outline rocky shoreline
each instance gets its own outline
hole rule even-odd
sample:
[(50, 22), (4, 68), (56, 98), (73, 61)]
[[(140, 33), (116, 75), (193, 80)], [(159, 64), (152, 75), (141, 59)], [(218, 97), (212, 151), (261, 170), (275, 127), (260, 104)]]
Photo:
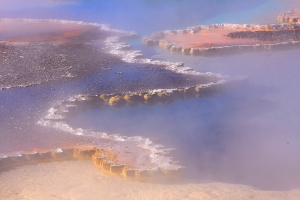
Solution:
[(249, 31), (245, 31), (233, 32), (223, 36), (224, 37), (232, 39), (252, 39), (256, 41), (299, 41), (300, 39), (300, 29), (296, 29), (294, 30), (272, 31), (253, 31), (255, 32)]
[(47, 162), (55, 162), (75, 159), (84, 160), (92, 160), (96, 166), (103, 170), (112, 174), (124, 176), (128, 178), (133, 178), (137, 180), (150, 181), (150, 180), (157, 181), (159, 180), (166, 181), (183, 178), (185, 174), (185, 167), (179, 167), (175, 169), (161, 168), (154, 170), (139, 170), (135, 168), (129, 164), (121, 164), (117, 162), (118, 157), (118, 153), (111, 151), (91, 146), (81, 146), (74, 148), (59, 148), (55, 150), (44, 151), (25, 153), (17, 155), (13, 155), (0, 158), (0, 172), (3, 171), (12, 169), (16, 167), (20, 167), (25, 165), (29, 165)]
[[(126, 68), (126, 63), (132, 63), (128, 73), (139, 73), (143, 80), (137, 84), (128, 82), (131, 77), (124, 77), (123, 72), (117, 71), (118, 82), (113, 83), (118, 85), (123, 78), (127, 82), (116, 87), (119, 93), (111, 92), (115, 89), (104, 88), (101, 75), (94, 82), (95, 91), (103, 91), (97, 95), (80, 95), (64, 101), (58, 101), (36, 124), (40, 129), (44, 128), (51, 131), (68, 134), (72, 137), (85, 137), (84, 142), (78, 142), (76, 146), (74, 141), (70, 141), (70, 146), (53, 150), (39, 150), (28, 153), (24, 152), (27, 148), (21, 147), (19, 151), (13, 151), (3, 150), (11, 153), (2, 154), (0, 162), (0, 169), (5, 170), (22, 165), (76, 158), (82, 158), (86, 155), (88, 159), (93, 159), (96, 165), (107, 171), (128, 177), (134, 177), (138, 179), (157, 179), (182, 178), (185, 172), (185, 168), (166, 155), (169, 153), (170, 149), (164, 149), (162, 145), (154, 144), (149, 138), (120, 136), (108, 133), (99, 133), (69, 126), (67, 122), (67, 118), (85, 109), (96, 107), (111, 107), (134, 106), (141, 104), (151, 105), (159, 103), (169, 103), (177, 99), (201, 97), (218, 92), (222, 89), (223, 84), (229, 81), (228, 77), (218, 74), (197, 72), (179, 62), (177, 63), (149, 59), (145, 58), (141, 52), (132, 50), (128, 44), (121, 42), (123, 38), (134, 36), (136, 34), (112, 29), (108, 26), (88, 24), (86, 26), (94, 26), (100, 29), (95, 33), (95, 29), (74, 36), (68, 32), (39, 36), (32, 33), (30, 37), (15, 37), (1, 42), (2, 70), (20, 71), (17, 77), (20, 83), (16, 83), (14, 79), (1, 77), (8, 86), (2, 86), (2, 88), (16, 87), (21, 86), (27, 87), (36, 83), (28, 84), (26, 80), (30, 81), (34, 77), (40, 77), (39, 72), (43, 75), (39, 85), (59, 83), (71, 79), (81, 79), (103, 70), (107, 70), (107, 76), (113, 73), (119, 64)], [(4, 19), (4, 23), (27, 23), (35, 25), (41, 22), (50, 23), (68, 24), (68, 21), (44, 20), (12, 20)], [(77, 26), (80, 22), (70, 22)], [(55, 81), (55, 76), (63, 78)], [(59, 38), (66, 33), (68, 37)], [(157, 82), (149, 85), (151, 80)], [(89, 148), (81, 148), (86, 144)], [(10, 68), (13, 62), (15, 68)], [(2, 74), (10, 75), (7, 71)], [(51, 148), (56, 145), (50, 144)], [(113, 69), (113, 64), (117, 66)], [(22, 127), (18, 132), (22, 132)], [(92, 38), (95, 43), (91, 42)]]
[[(0, 171), (3, 171), (29, 164), (35, 164), (44, 162), (61, 161), (73, 159), (78, 159), (93, 160), (96, 166), (110, 173), (136, 179), (137, 180), (150, 181), (175, 180), (183, 178), (185, 174), (186, 168), (179, 165), (167, 155), (171, 149), (164, 149), (159, 145), (153, 145), (149, 139), (145, 138), (135, 138), (102, 133), (101, 140), (106, 140), (106, 145), (99, 145), (95, 146), (91, 145), (60, 148), (53, 150), (41, 150), (33, 152), (14, 153), (11, 155), (0, 158)], [(83, 110), (96, 107), (109, 107), (136, 106), (142, 104), (151, 105), (165, 103), (170, 103), (177, 99), (198, 98), (220, 92), (223, 86), (223, 80), (218, 84), (213, 84), (168, 90), (158, 90), (150, 92), (138, 93), (116, 94), (100, 94), (95, 96), (87, 95), (80, 95), (63, 102), (59, 105), (50, 109), (48, 114), (45, 118), (40, 120), (39, 123), (44, 126), (56, 127), (65, 131), (73, 129), (63, 122), (63, 121)], [(76, 131), (82, 132), (85, 136), (91, 136), (89, 132), (81, 129), (77, 130), (71, 134), (77, 134)], [(144, 159), (137, 161), (136, 157), (144, 157)], [(151, 158), (155, 158), (155, 162), (151, 161)], [(105, 147), (108, 143), (109, 147)], [(120, 150), (123, 148), (127, 150)]]
[[(149, 105), (160, 104), (167, 104), (179, 99), (199, 98), (215, 94), (221, 91), (223, 87), (223, 79), (219, 83), (195, 86), (191, 87), (166, 90), (156, 90), (147, 92), (133, 93), (106, 94), (92, 95), (79, 95), (66, 101), (64, 101), (49, 110), (47, 115), (37, 123), (43, 126), (53, 127), (59, 130), (67, 131), (72, 134), (77, 135), (83, 135), (89, 137), (95, 137), (96, 141), (99, 141), (99, 147), (92, 147), (90, 151), (95, 152), (100, 152), (97, 148), (101, 148), (101, 152), (110, 152), (110, 157), (98, 153), (94, 153), (88, 157), (93, 159), (96, 165), (103, 169), (112, 173), (144, 180), (158, 180), (183, 178), (185, 173), (185, 167), (181, 166), (170, 157), (167, 156), (172, 149), (164, 149), (162, 145), (153, 144), (151, 140), (147, 138), (121, 136), (112, 134), (101, 133), (97, 133), (86, 130), (73, 128), (68, 125), (68, 119), (78, 113), (88, 109), (97, 108), (117, 108), (125, 106), (135, 106), (143, 104)], [(77, 146), (66, 151), (76, 152)], [(109, 147), (105, 147), (108, 143)], [(101, 146), (101, 143), (106, 144)], [(121, 149), (125, 147), (125, 150)]]

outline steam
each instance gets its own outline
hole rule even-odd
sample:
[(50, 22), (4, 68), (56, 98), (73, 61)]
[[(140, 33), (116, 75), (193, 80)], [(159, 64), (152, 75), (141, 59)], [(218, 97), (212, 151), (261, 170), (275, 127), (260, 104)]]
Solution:
[[(299, 131), (300, 109), (299, 105), (300, 99), (299, 81), (300, 73), (297, 63), (300, 63), (299, 50), (252, 53), (240, 55), (213, 57), (189, 57), (154, 49), (155, 53), (154, 59), (165, 60), (176, 63), (181, 62), (199, 72), (210, 72), (234, 76), (249, 76), (249, 84), (236, 87), (229, 87), (227, 91), (217, 95), (194, 100), (178, 101), (169, 105), (143, 106), (113, 110), (101, 110), (100, 115), (96, 109), (82, 114), (74, 121), (86, 128), (94, 128), (95, 130), (101, 126), (101, 131), (112, 132), (130, 136), (137, 135), (152, 138), (159, 138), (164, 146), (177, 148), (174, 157), (189, 169), (188, 180), (192, 182), (216, 181), (249, 185), (267, 190), (284, 190), (299, 189), (300, 177), (300, 138)], [(170, 29), (178, 29), (202, 24), (216, 15), (220, 16), (231, 13), (260, 8), (266, 1), (259, 0), (247, 1), (233, 0), (193, 1), (150, 1), (134, 0), (120, 1), (112, 0), (108, 3), (104, 1), (77, 2), (68, 7), (60, 6), (65, 4), (34, 0), (22, 1), (15, 0), (11, 1), (0, 1), (0, 17), (11, 18), (19, 17), (32, 18), (51, 18), (68, 19), (99, 23), (108, 23), (118, 28), (128, 30), (134, 30), (141, 34), (146, 35), (156, 31)], [(281, 3), (287, 1), (277, 0)]]

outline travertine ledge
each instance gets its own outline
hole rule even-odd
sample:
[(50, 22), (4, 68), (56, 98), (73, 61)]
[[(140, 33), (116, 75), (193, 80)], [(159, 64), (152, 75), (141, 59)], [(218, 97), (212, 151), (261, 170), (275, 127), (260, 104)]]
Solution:
[(181, 167), (176, 169), (160, 168), (156, 170), (143, 170), (135, 169), (131, 163), (119, 162), (118, 154), (116, 152), (103, 149), (97, 147), (89, 146), (81, 146), (83, 147), (67, 148), (59, 148), (55, 150), (51, 151), (44, 151), (25, 153), (14, 155), (4, 157), (0, 158), (0, 172), (3, 171), (8, 170), (25, 165), (35, 164), (45, 162), (58, 161), (62, 161), (74, 159), (78, 159), (93, 160), (95, 165), (103, 170), (112, 174), (119, 175), (140, 180), (171, 180), (180, 178), (184, 177), (185, 173), (185, 168)]
[[(94, 161), (98, 166), (107, 171), (129, 177), (142, 178), (146, 180), (172, 178), (172, 179), (184, 177), (185, 171), (185, 167), (180, 165), (174, 161), (172, 157), (168, 157), (169, 152), (174, 149), (163, 149), (163, 146), (152, 142), (150, 138), (143, 138), (138, 136), (132, 137), (117, 135), (106, 133), (96, 132), (79, 128), (74, 128), (68, 125), (68, 120), (79, 113), (89, 109), (98, 108), (104, 108), (111, 107), (113, 108), (125, 106), (135, 106), (143, 104), (149, 105), (160, 104), (167, 104), (172, 102), (177, 99), (199, 98), (215, 94), (223, 90), (224, 80), (220, 80), (220, 82), (202, 85), (173, 89), (163, 89), (143, 92), (89, 95), (81, 94), (60, 103), (49, 110), (47, 116), (37, 122), (41, 125), (62, 130), (74, 135), (83, 135), (87, 137), (92, 137), (98, 146), (91, 148), (92, 153), (87, 153)], [(77, 147), (72, 150), (74, 156), (78, 154)], [(231, 82), (239, 81), (247, 79), (236, 80)]]
[[(0, 158), (0, 171), (8, 170), (19, 166), (44, 162), (69, 160), (72, 159), (90, 159), (94, 161), (95, 165), (107, 172), (114, 174), (145, 181), (170, 180), (175, 180), (183, 178), (186, 172), (186, 168), (178, 164), (166, 155), (173, 149), (161, 149), (162, 145), (151, 145), (150, 139), (142, 138), (134, 138), (109, 134), (104, 134), (95, 140), (99, 142), (99, 146), (83, 146), (67, 148), (59, 148), (55, 150), (30, 152), (11, 155)], [(59, 128), (66, 131), (77, 131), (63, 121), (86, 109), (97, 107), (111, 107), (134, 106), (142, 104), (151, 105), (165, 103), (170, 103), (177, 99), (198, 98), (220, 92), (222, 89), (224, 79), (219, 82), (203, 85), (175, 89), (150, 91), (146, 92), (113, 94), (83, 95), (83, 94), (62, 102), (58, 105), (50, 109), (47, 116), (39, 122), (42, 125)], [(80, 129), (80, 133), (89, 137), (91, 136), (89, 131)], [(143, 157), (142, 163), (136, 159), (138, 157)], [(102, 148), (100, 144), (105, 144)], [(153, 163), (152, 157), (155, 161)]]
[(299, 32), (300, 28), (300, 23), (294, 23), (292, 24), (277, 24), (265, 25), (243, 24), (214, 24), (210, 26), (200, 26), (190, 27), (184, 30), (163, 31), (152, 34), (150, 37), (144, 37), (142, 40), (145, 45), (152, 46), (159, 46), (169, 51), (192, 55), (209, 55), (222, 54), (235, 53), (249, 51), (257, 51), (276, 50), (298, 48), (300, 47), (300, 36)]

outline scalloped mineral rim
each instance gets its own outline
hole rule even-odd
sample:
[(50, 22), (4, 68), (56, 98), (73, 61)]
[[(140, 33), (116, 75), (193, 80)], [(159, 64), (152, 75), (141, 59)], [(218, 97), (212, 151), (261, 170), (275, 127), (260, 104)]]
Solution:
[(149, 169), (145, 168), (143, 169), (135, 167), (135, 163), (129, 158), (131, 157), (126, 155), (119, 152), (94, 146), (78, 146), (76, 147), (72, 147), (60, 148), (53, 150), (42, 150), (34, 152), (26, 152), (18, 154), (14, 154), (0, 158), (0, 171), (8, 170), (25, 165), (37, 164), (39, 163), (55, 161), (62, 161), (74, 159), (93, 160), (95, 165), (103, 170), (113, 174), (125, 176), (130, 178), (152, 180), (164, 180), (182, 178), (185, 174), (185, 167), (177, 165), (167, 166), (162, 165), (161, 167), (154, 169)]
[(273, 49), (298, 48), (300, 45), (299, 41), (300, 37), (295, 40), (286, 40), (280, 41), (268, 40), (268, 38), (264, 41), (260, 41), (249, 38), (231, 38), (226, 35), (231, 33), (247, 31), (250, 32), (264, 32), (269, 33), (273, 31), (294, 31), (300, 29), (300, 23), (296, 23), (292, 24), (277, 24), (265, 25), (243, 24), (214, 24), (210, 26), (200, 26), (190, 27), (184, 30), (170, 30), (158, 32), (153, 34), (149, 37), (145, 37), (142, 39), (143, 43), (150, 46), (153, 45), (158, 45), (172, 52), (180, 52), (185, 54), (198, 55), (207, 55), (219, 53), (231, 53), (243, 51), (272, 50)]
[[(76, 135), (82, 135), (95, 138), (96, 145), (85, 148), (72, 147), (58, 150), (56, 154), (63, 155), (59, 153), (67, 151), (70, 152), (68, 158), (89, 158), (93, 160), (95, 164), (104, 170), (112, 173), (138, 179), (149, 180), (157, 179), (162, 180), (171, 178), (172, 179), (182, 178), (185, 175), (186, 167), (176, 164), (171, 157), (165, 156), (173, 149), (164, 149), (162, 145), (155, 144), (148, 138), (143, 138), (138, 136), (130, 137), (92, 131), (79, 128), (74, 128), (67, 124), (65, 120), (83, 110), (96, 107), (104, 108), (109, 107), (135, 106), (142, 104), (152, 105), (159, 103), (169, 103), (177, 99), (195, 98), (210, 95), (219, 92), (226, 81), (216, 76), (217, 82), (190, 87), (174, 89), (161, 89), (143, 92), (133, 93), (102, 94), (96, 95), (78, 95), (65, 101), (59, 103), (54, 107), (50, 109), (45, 117), (39, 120), (38, 124), (43, 126), (55, 128)], [(52, 153), (47, 153), (52, 155), (51, 160), (54, 154), (52, 150)], [(14, 164), (9, 162), (9, 166)]]
[[(157, 177), (164, 178), (176, 178), (184, 176), (185, 171), (185, 167), (174, 163), (171, 158), (166, 156), (171, 149), (164, 149), (162, 145), (154, 144), (149, 138), (120, 136), (112, 134), (95, 132), (91, 130), (86, 130), (79, 128), (74, 128), (67, 124), (64, 120), (67, 115), (81, 110), (80, 102), (88, 102), (88, 105), (93, 105), (120, 106), (134, 105), (142, 103), (147, 104), (166, 103), (178, 98), (199, 97), (219, 91), (219, 87), (231, 80), (227, 76), (211, 73), (203, 73), (197, 72), (188, 67), (184, 67), (184, 63), (174, 63), (143, 58), (142, 52), (131, 50), (129, 45), (121, 42), (121, 38), (135, 35), (134, 33), (111, 29), (108, 25), (93, 24), (81, 22), (58, 20), (21, 20), (1, 19), (0, 23), (17, 23), (24, 23), (28, 24), (32, 27), (37, 26), (43, 26), (41, 22), (54, 26), (68, 25), (60, 28), (64, 31), (57, 31), (58, 34), (75, 30), (79, 24), (88, 27), (87, 32), (96, 28), (113, 34), (105, 39), (105, 50), (112, 54), (116, 55), (126, 62), (133, 63), (143, 63), (163, 66), (168, 70), (178, 73), (194, 75), (199, 77), (199, 84), (203, 76), (208, 77), (210, 81), (203, 84), (180, 88), (168, 89), (160, 89), (149, 91), (134, 92), (126, 94), (101, 94), (96, 97), (85, 95), (79, 95), (50, 108), (46, 116), (37, 122), (40, 125), (60, 130), (75, 135), (83, 135), (93, 139), (94, 144), (87, 144), (89, 147), (65, 147), (54, 150), (45, 150), (27, 153), (21, 152), (3, 157), (0, 159), (0, 170), (5, 170), (17, 166), (55, 160), (76, 158), (85, 159), (93, 159), (96, 165), (109, 172), (123, 175), (129, 177), (151, 179)], [(50, 39), (39, 38), (36, 41), (36, 33), (33, 33), (33, 39), (29, 42), (42, 41), (50, 41), (60, 39), (55, 37)], [(24, 39), (23, 35), (15, 37), (22, 42)]]
[(300, 22), (300, 9), (295, 9), (290, 11), (289, 11), (286, 13), (280, 14), (278, 17), (278, 21), (280, 22), (287, 23), (291, 23)]
[(78, 128), (72, 128), (63, 120), (85, 109), (96, 107), (110, 107), (133, 106), (141, 104), (146, 104), (169, 103), (177, 99), (197, 98), (213, 94), (219, 92), (222, 88), (224, 80), (220, 80), (214, 83), (199, 85), (197, 86), (166, 90), (162, 89), (144, 92), (134, 93), (102, 94), (92, 96), (90, 95), (78, 95), (60, 103), (49, 110), (47, 115), (38, 122), (40, 125), (59, 129), (77, 135), (83, 135), (95, 138), (97, 145), (75, 146), (46, 150), (45, 149), (32, 152), (17, 152), (0, 158), (0, 171), (4, 170), (8, 170), (12, 168), (30, 164), (36, 164), (42, 162), (60, 161), (72, 159), (78, 159), (93, 160), (95, 165), (104, 170), (110, 173), (140, 180), (174, 180), (183, 178), (186, 171), (186, 167), (176, 164), (171, 157), (165, 156), (173, 149), (164, 149), (162, 145), (154, 144), (149, 138), (120, 136), (106, 133), (95, 132)]

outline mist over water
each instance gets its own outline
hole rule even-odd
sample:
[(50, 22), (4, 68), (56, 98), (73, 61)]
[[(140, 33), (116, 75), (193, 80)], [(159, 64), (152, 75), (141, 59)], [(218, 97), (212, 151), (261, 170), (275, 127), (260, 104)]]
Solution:
[[(259, 8), (271, 3), (267, 0), (254, 0), (250, 1), (228, 0), (196, 0), (186, 1), (182, 0), (168, 1), (130, 0), (120, 1), (116, 0), (106, 1), (65, 1), (58, 2), (36, 1), (40, 3), (14, 3), (19, 1), (17, 0), (10, 3), (6, 2), (0, 10), (0, 17), (21, 18), (38, 18), (75, 20), (109, 24), (124, 30), (133, 30), (143, 35), (162, 30), (184, 28), (188, 26), (195, 26), (200, 24), (217, 23), (246, 23), (246, 21), (237, 21), (237, 17), (231, 15), (239, 12), (241, 16), (244, 12), (252, 10), (254, 15), (250, 17), (246, 15), (239, 17), (239, 20), (250, 20), (256, 18), (256, 15), (264, 14), (265, 10)], [(283, 12), (289, 5), (284, 1), (278, 0), (278, 4), (280, 4)], [(216, 18), (214, 22), (210, 20)]]
[[(191, 57), (187, 58), (176, 55), (171, 56), (166, 53), (161, 53), (170, 60), (184, 60), (198, 70), (203, 66), (207, 69), (212, 68), (219, 73), (231, 74), (233, 76), (238, 74), (249, 76), (249, 82), (236, 88), (231, 88), (219, 94), (199, 99), (179, 100), (173, 103), (165, 105), (129, 107), (117, 109), (95, 109), (84, 112), (70, 122), (74, 126), (130, 135), (141, 135), (152, 138), (159, 138), (158, 142), (170, 147), (176, 148), (173, 156), (188, 167), (191, 180), (196, 181), (213, 180), (250, 185), (261, 189), (282, 190), (295, 189), (299, 187), (299, 171), (300, 159), (299, 154), (300, 142), (299, 107), (298, 103), (300, 95), (297, 89), (299, 72), (294, 62), (298, 62), (296, 56), (299, 50), (294, 50), (285, 52), (256, 53), (217, 58), (212, 61), (208, 58)], [(225, 59), (228, 67), (223, 64)], [(250, 60), (256, 60), (255, 65)], [(288, 62), (293, 58), (293, 62)]]
[[(70, 119), (68, 123), (74, 127), (129, 136), (140, 136), (152, 138), (154, 142), (176, 150), (170, 154), (188, 169), (186, 184), (203, 184), (209, 182), (218, 182), (251, 186), (260, 190), (286, 191), (299, 189), (300, 185), (300, 91), (298, 87), (300, 83), (300, 71), (297, 64), (300, 63), (299, 50), (245, 53), (234, 55), (202, 57), (185, 56), (180, 54), (173, 54), (157, 47), (141, 47), (140, 39), (129, 40), (134, 49), (142, 49), (146, 56), (155, 59), (182, 63), (200, 72), (210, 72), (224, 74), (231, 77), (244, 76), (249, 78), (247, 83), (228, 87), (220, 93), (201, 98), (178, 100), (169, 104), (149, 106), (145, 105), (117, 108), (95, 108), (86, 110)], [(186, 28), (188, 26), (216, 23), (276, 23), (276, 17), (280, 13), (300, 5), (298, 1), (268, 0), (239, 1), (235, 0), (149, 1), (145, 0), (107, 1), (84, 1), (68, 2), (30, 1), (21, 3), (17, 1), (0, 1), (0, 18), (10, 18), (65, 19), (110, 24), (115, 28), (135, 31), (143, 36), (162, 30)], [(0, 92), (0, 113), (2, 117), (0, 131), (0, 154), (25, 148), (50, 147), (63, 144), (64, 139), (73, 144), (84, 139), (84, 137), (69, 138), (68, 134), (35, 127), (37, 121), (52, 106), (57, 102), (78, 94), (97, 94), (103, 92), (115, 92), (123, 85), (123, 91), (146, 87), (151, 81), (141, 81), (141, 76), (147, 69), (136, 68), (130, 64), (123, 65), (119, 58), (109, 57), (104, 71), (86, 74), (78, 79), (68, 79), (62, 82), (53, 82), (46, 84), (40, 84), (27, 88), (13, 88)], [(120, 71), (124, 71), (125, 83), (116, 73)], [(156, 77), (157, 73), (150, 70), (151, 78)], [(160, 83), (154, 82), (153, 87), (159, 86)], [(42, 82), (41, 77), (34, 77)], [(134, 83), (126, 85), (125, 81)], [(126, 71), (130, 74), (126, 79)], [(60, 72), (54, 76), (61, 76)]]
[(207, 122), (206, 126), (214, 128), (209, 133), (216, 131), (227, 135), (220, 138), (221, 143), (226, 145), (221, 154), (225, 154), (221, 164), (216, 167), (220, 170), (225, 168), (229, 177), (237, 180), (243, 177), (247, 179), (246, 182), (269, 189), (273, 188), (282, 189), (295, 188), (299, 187), (299, 172), (298, 168), (300, 159), (298, 153), (300, 145), (299, 140), (299, 100), (300, 94), (297, 89), (299, 72), (297, 65), (299, 61), (297, 57), (299, 50), (281, 51), (258, 53), (253, 53), (227, 56), (213, 57), (204, 57), (200, 58), (196, 57), (185, 58), (181, 56), (167, 55), (159, 50), (158, 57), (165, 55), (167, 59), (176, 61), (178, 59), (182, 60), (197, 70), (211, 70), (220, 73), (228, 74), (232, 76), (243, 75), (249, 77), (249, 82), (247, 86), (239, 88), (239, 90), (233, 90), (228, 93), (230, 98), (213, 96), (211, 101), (216, 103), (209, 108), (215, 107), (213, 110), (219, 110), (212, 119), (217, 120), (211, 127)]

